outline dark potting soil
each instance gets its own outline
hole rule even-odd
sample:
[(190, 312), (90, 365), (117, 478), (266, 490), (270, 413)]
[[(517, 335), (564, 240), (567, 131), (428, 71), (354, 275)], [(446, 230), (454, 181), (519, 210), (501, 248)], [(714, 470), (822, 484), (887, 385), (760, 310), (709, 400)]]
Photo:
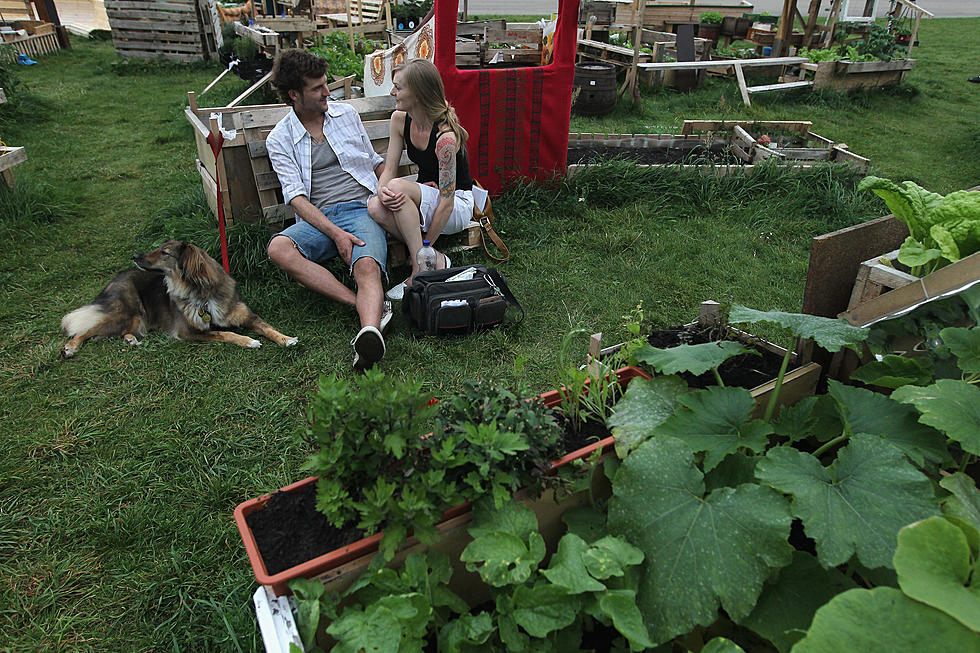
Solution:
[[(774, 379), (777, 375), (782, 361), (781, 357), (759, 345), (747, 344), (747, 348), (756, 350), (762, 355), (742, 354), (727, 359), (719, 368), (719, 373), (726, 386), (750, 389)], [(651, 332), (646, 340), (653, 346), (659, 348), (668, 348), (684, 344), (694, 345), (723, 340), (735, 340), (725, 329), (689, 327), (680, 326)], [(709, 371), (698, 376), (688, 373), (681, 374), (690, 387), (702, 389), (717, 384), (713, 372)]]
[(249, 514), (246, 518), (270, 576), (362, 539), (366, 533), (355, 528), (338, 529), (331, 525), (323, 514), (316, 510), (316, 483), (311, 483), (299, 489), (287, 492), (281, 491), (274, 493), (264, 507)]
[(715, 146), (708, 148), (700, 145), (693, 148), (674, 148), (670, 147), (656, 148), (639, 148), (594, 144), (587, 147), (570, 146), (568, 151), (567, 164), (586, 163), (615, 159), (632, 161), (638, 164), (654, 165), (659, 164), (702, 164), (706, 163), (739, 165), (745, 163), (727, 147)]
[(561, 414), (559, 420), (564, 430), (562, 441), (563, 447), (566, 452), (570, 453), (611, 436), (611, 432), (603, 422), (589, 419), (577, 424)]

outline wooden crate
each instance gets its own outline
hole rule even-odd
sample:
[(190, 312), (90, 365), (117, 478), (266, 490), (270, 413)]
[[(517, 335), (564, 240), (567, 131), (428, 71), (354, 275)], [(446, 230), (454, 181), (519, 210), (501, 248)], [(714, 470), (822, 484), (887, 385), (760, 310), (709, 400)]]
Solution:
[(217, 54), (216, 27), (211, 14), (214, 0), (105, 0), (105, 6), (112, 32), (114, 46), (118, 54), (129, 57), (150, 58), (162, 57), (177, 61), (191, 61), (214, 58)]
[(57, 34), (53, 32), (46, 32), (37, 34), (6, 43), (7, 46), (0, 51), (0, 60), (15, 62), (18, 54), (24, 54), (33, 60), (47, 54), (58, 51), (61, 47)]

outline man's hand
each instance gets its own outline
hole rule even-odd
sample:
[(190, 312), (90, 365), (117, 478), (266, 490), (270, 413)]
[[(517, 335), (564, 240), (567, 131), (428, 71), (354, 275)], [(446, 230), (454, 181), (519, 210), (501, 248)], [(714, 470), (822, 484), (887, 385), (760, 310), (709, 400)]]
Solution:
[(332, 236), (339, 253), (347, 266), (350, 267), (352, 259), (352, 251), (354, 246), (364, 246), (365, 242), (353, 234), (342, 230), (334, 236)]
[(381, 186), (379, 190), (378, 196), (381, 203), (384, 207), (392, 211), (396, 211), (400, 209), (408, 198), (405, 193), (395, 192), (390, 189), (386, 186)]

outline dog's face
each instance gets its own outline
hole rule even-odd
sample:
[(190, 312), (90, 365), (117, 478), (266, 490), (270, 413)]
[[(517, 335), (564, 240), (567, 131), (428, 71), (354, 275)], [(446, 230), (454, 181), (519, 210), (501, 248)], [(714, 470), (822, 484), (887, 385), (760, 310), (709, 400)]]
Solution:
[(208, 286), (217, 281), (222, 272), (220, 267), (205, 251), (194, 245), (174, 240), (167, 240), (156, 250), (134, 255), (133, 259), (136, 266), (145, 271), (158, 272), (171, 279), (184, 281), (200, 286)]

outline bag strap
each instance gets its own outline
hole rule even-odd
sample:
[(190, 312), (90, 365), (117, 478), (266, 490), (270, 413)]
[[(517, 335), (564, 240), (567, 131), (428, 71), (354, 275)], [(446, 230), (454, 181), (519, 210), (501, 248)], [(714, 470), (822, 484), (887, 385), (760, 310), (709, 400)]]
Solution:
[(522, 322), (525, 316), (525, 311), (511, 291), (502, 275), (495, 268), (487, 268), (486, 271), (490, 279), (503, 296), (508, 303), (520, 311), (520, 319), (515, 322), (516, 325)]
[[(486, 255), (492, 260), (499, 263), (506, 262), (510, 257), (509, 249), (504, 243), (493, 227), (493, 221), (494, 219), (490, 197), (486, 197), (485, 211), (480, 209), (474, 201), (473, 210), (473, 219), (479, 223), (481, 227), (481, 242)], [(491, 252), (487, 245), (486, 240), (488, 235), (502, 255), (498, 257)], [(483, 188), (475, 178), (472, 183), (479, 188)]]

